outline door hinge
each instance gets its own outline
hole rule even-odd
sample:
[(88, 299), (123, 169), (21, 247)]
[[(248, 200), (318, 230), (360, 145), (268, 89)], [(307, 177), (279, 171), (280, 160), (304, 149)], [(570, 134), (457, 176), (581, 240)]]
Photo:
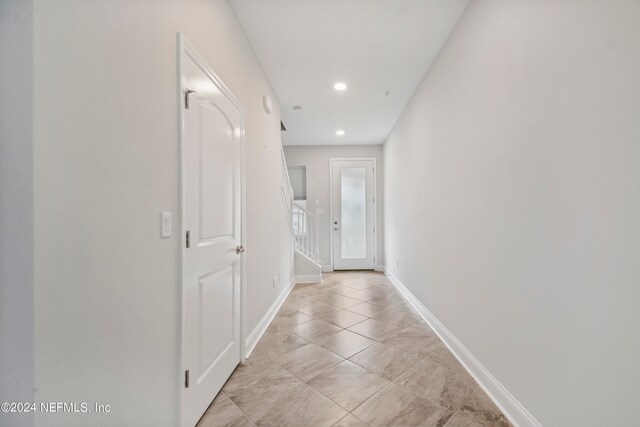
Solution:
[(190, 248), (190, 231), (186, 231), (186, 248)]
[(189, 370), (186, 370), (185, 373), (185, 388), (189, 388)]
[(376, 229), (375, 230), (375, 225), (373, 228), (373, 232), (375, 233)]
[(375, 205), (375, 197), (373, 197), (373, 202)]
[(188, 89), (186, 89), (185, 92), (185, 97), (184, 101), (185, 105), (185, 109), (189, 109), (190, 107), (189, 100), (189, 96), (191, 93), (195, 93), (196, 91)]

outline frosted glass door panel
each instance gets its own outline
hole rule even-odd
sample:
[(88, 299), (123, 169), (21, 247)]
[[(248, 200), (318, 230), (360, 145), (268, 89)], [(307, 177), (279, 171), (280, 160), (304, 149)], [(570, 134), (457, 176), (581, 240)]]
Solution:
[(351, 168), (341, 168), (341, 208), (342, 228), (341, 253), (343, 259), (363, 259), (367, 257), (366, 187), (366, 169), (357, 167)]
[(376, 268), (375, 237), (375, 181), (374, 177), (375, 163), (374, 159), (342, 159), (330, 159), (331, 169), (331, 193), (332, 259), (332, 267), (336, 270), (367, 269)]

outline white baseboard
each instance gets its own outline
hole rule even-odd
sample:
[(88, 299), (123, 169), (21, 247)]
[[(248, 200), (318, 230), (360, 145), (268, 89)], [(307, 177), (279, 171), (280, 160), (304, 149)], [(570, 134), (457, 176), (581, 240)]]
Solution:
[(465, 368), (509, 420), (517, 427), (543, 427), (526, 409), (464, 346), (415, 296), (402, 282), (385, 268), (384, 272), (402, 295), (418, 312), (436, 333), (451, 352)]
[(296, 283), (296, 277), (294, 276), (272, 305), (245, 340), (245, 352), (244, 359), (248, 358), (258, 342), (272, 321), (292, 290)]
[[(322, 272), (333, 272), (334, 270), (333, 266), (331, 265), (322, 265)], [(373, 270), (381, 272), (383, 272), (385, 271), (385, 267), (382, 265), (374, 265), (373, 268)]]
[(316, 283), (320, 283), (322, 280), (322, 275), (320, 274), (315, 274), (311, 275), (296, 275), (294, 278), (295, 283), (307, 284)]

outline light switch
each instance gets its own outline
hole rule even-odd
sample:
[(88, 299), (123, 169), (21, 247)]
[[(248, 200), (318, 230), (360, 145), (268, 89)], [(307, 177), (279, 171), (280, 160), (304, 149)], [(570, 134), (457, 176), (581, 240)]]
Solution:
[(161, 236), (162, 238), (166, 238), (171, 237), (172, 233), (172, 216), (171, 212), (164, 211), (163, 213), (162, 211), (162, 227)]

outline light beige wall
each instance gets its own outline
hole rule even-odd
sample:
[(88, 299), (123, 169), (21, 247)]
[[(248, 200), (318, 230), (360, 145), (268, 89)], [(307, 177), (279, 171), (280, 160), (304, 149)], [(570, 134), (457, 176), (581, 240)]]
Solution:
[(640, 286), (640, 2), (623, 0), (547, 1), (478, 0), (472, 1), (384, 145), (385, 187), (386, 265), (544, 426), (635, 426), (640, 418), (640, 337), (638, 333)]
[(383, 255), (384, 251), (383, 182), (382, 145), (364, 145), (362, 146), (285, 146), (284, 151), (288, 166), (306, 166), (307, 180), (307, 193), (308, 205), (312, 210), (316, 208), (315, 199), (320, 200), (317, 207), (325, 211), (319, 218), (319, 244), (320, 256), (323, 266), (327, 267), (332, 266), (330, 237), (332, 232), (330, 212), (330, 158), (347, 157), (371, 157), (376, 158), (377, 162), (376, 178), (377, 182), (377, 237), (378, 265), (384, 265)]
[[(0, 402), (33, 402), (33, 163), (33, 72), (33, 5), (31, 0), (1, 0), (0, 5)], [(23, 426), (32, 425), (34, 415), (27, 413), (0, 413), (0, 424), (8, 426), (19, 425)]]
[[(110, 1), (36, 0), (34, 13), (35, 109), (35, 364), (37, 401), (87, 401), (112, 405), (109, 415), (37, 414), (37, 425), (177, 425), (180, 382), (178, 367), (180, 300), (178, 261), (179, 237), (160, 239), (160, 211), (171, 210), (178, 219), (178, 181), (176, 35), (181, 30), (241, 102), (245, 111), (246, 134), (247, 266), (247, 333), (253, 329), (289, 281), (293, 258), (280, 195), (281, 164), (278, 102), (228, 2), (220, 0)], [(274, 98), (274, 113), (267, 116), (262, 107), (263, 93)], [(280, 273), (281, 281), (275, 288), (271, 280)]]

